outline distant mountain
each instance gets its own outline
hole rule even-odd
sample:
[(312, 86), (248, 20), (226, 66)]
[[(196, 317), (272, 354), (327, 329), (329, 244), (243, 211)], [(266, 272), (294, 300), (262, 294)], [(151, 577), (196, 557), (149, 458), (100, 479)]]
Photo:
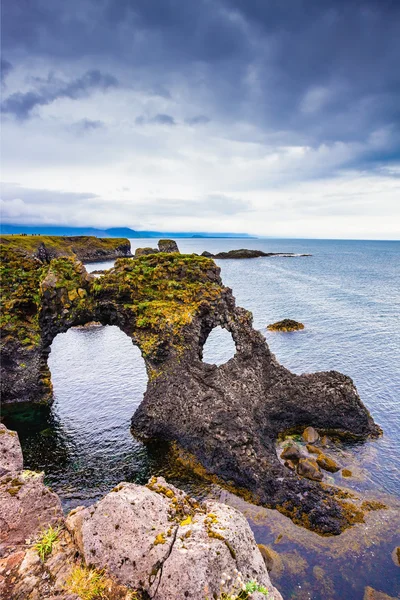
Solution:
[(83, 236), (110, 237), (139, 238), (160, 238), (164, 237), (173, 238), (244, 238), (251, 239), (254, 237), (244, 233), (238, 234), (233, 233), (181, 232), (138, 231), (125, 227), (101, 229), (89, 227), (54, 226), (44, 225), (0, 224), (0, 234), (18, 234), (22, 233), (47, 235), (66, 236)]

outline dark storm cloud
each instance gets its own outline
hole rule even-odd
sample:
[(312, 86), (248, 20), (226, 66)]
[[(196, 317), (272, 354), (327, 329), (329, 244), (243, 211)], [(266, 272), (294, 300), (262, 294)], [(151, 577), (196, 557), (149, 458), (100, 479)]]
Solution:
[(1, 82), (2, 84), (5, 80), (8, 74), (12, 71), (13, 67), (11, 63), (5, 59), (1, 58), (0, 65), (0, 74)]
[[(105, 0), (100, 3), (95, 0), (29, 0), (3, 0), (3, 48), (12, 61), (23, 63), (25, 57), (55, 60), (70, 67), (84, 60), (95, 70), (101, 69), (105, 60), (119, 69), (124, 84), (163, 90), (168, 98), (171, 83), (181, 75), (194, 97), (206, 89), (207, 114), (226, 123), (237, 121), (249, 122), (265, 135), (281, 133), (285, 140), (291, 137), (298, 143), (316, 146), (322, 143), (365, 141), (373, 130), (390, 125), (393, 129), (399, 126), (400, 87), (398, 63), (400, 52), (400, 2), (385, 0), (315, 0), (283, 2), (279, 0), (222, 0), (190, 2), (185, 0)], [(36, 105), (48, 102), (46, 95), (33, 91), (6, 99), (8, 110), (23, 119)]]
[(7, 97), (1, 104), (1, 112), (14, 115), (18, 119), (24, 119), (28, 118), (32, 110), (37, 106), (47, 105), (58, 99), (63, 98), (75, 99), (89, 95), (92, 91), (99, 90), (106, 90), (111, 87), (116, 87), (119, 81), (113, 76), (109, 74), (104, 74), (97, 70), (89, 70), (81, 76), (68, 82), (62, 82), (57, 80), (50, 74), (46, 80), (40, 79), (36, 79), (37, 83), (42, 83), (41, 87), (38, 91), (16, 92)]

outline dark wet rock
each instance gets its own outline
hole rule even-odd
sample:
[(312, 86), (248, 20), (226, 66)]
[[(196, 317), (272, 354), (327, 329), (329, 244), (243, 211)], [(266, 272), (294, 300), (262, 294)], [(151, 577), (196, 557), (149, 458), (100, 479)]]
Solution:
[(135, 257), (143, 256), (158, 253), (160, 250), (157, 248), (146, 247), (142, 248), (137, 248), (135, 251)]
[(241, 572), (244, 582), (254, 580), (268, 588), (271, 600), (281, 600), (281, 595), (271, 584), (265, 564), (245, 517), (234, 509), (218, 502), (208, 502), (200, 504), (173, 486), (166, 483), (163, 478), (152, 479), (146, 487), (128, 483), (122, 483), (95, 505), (85, 509), (76, 510), (67, 520), (67, 526), (72, 533), (85, 560), (99, 569), (105, 569), (122, 584), (131, 586), (135, 589), (144, 589), (150, 596), (165, 600), (190, 596), (194, 600), (204, 600), (205, 589), (211, 598), (220, 593), (221, 579), (223, 573), (235, 580), (235, 569)]
[(23, 456), (17, 433), (6, 428), (5, 424), (0, 424), (0, 475), (2, 475), (9, 471), (19, 471), (23, 469)]
[(214, 255), (211, 253), (207, 251), (203, 251), (205, 252), (202, 252), (201, 256), (203, 256), (209, 258), (213, 258)]
[(320, 453), (316, 459), (317, 464), (323, 469), (326, 471), (334, 473), (340, 470), (340, 466), (331, 458), (327, 456), (322, 453)]
[(280, 455), (281, 459), (288, 460), (286, 459), (295, 460), (299, 460), (302, 456), (301, 452), (298, 446), (293, 444), (291, 445), (286, 447)]
[(304, 325), (302, 323), (289, 319), (284, 319), (274, 323), (267, 326), (267, 329), (271, 331), (290, 332), (296, 331), (304, 329)]
[(282, 575), (284, 571), (284, 566), (283, 561), (279, 553), (274, 550), (271, 546), (261, 544), (257, 544), (266, 565), (268, 571), (274, 579), (279, 579)]
[(107, 271), (104, 269), (95, 269), (97, 270), (92, 270), (91, 273), (92, 275), (97, 274), (103, 274)]
[(297, 466), (297, 473), (301, 476), (314, 481), (321, 481), (323, 477), (322, 473), (317, 463), (314, 459), (308, 458), (301, 458)]
[[(147, 391), (132, 420), (133, 433), (145, 441), (155, 439), (177, 443), (181, 460), (187, 464), (194, 458), (207, 476), (218, 477), (233, 489), (248, 490), (253, 500), (282, 510), (297, 522), (322, 533), (339, 533), (352, 523), (348, 510), (335, 495), (335, 488), (325, 488), (292, 472), (281, 463), (276, 453), (276, 441), (281, 432), (299, 429), (311, 423), (315, 428), (332, 430), (361, 439), (381, 432), (361, 401), (351, 379), (335, 371), (300, 375), (293, 374), (277, 362), (261, 333), (252, 328), (252, 314), (236, 306), (232, 291), (223, 285), (217, 265), (206, 257), (173, 253), (161, 253), (130, 259), (118, 259), (114, 267), (97, 279), (87, 274), (82, 264), (70, 258), (53, 259), (49, 265), (25, 257), (21, 264), (20, 256), (2, 247), (6, 276), (2, 289), (6, 314), (12, 316), (3, 328), (2, 345), (2, 385), (4, 401), (51, 402), (51, 383), (47, 360), (51, 344), (55, 336), (71, 327), (93, 321), (120, 327), (141, 350), (149, 377)], [(219, 325), (231, 332), (236, 346), (236, 354), (229, 362), (219, 367), (202, 362), (202, 350), (209, 333)], [(14, 285), (21, 280), (25, 285)]]
[(395, 548), (394, 549), (392, 553), (392, 558), (395, 565), (400, 567), (400, 546), (399, 546)]
[(307, 427), (304, 431), (302, 435), (304, 441), (308, 443), (313, 444), (318, 441), (319, 437), (319, 435), (317, 431), (312, 427)]
[(158, 247), (160, 252), (168, 253), (172, 253), (179, 252), (179, 249), (177, 244), (174, 240), (168, 239), (160, 239), (158, 243)]

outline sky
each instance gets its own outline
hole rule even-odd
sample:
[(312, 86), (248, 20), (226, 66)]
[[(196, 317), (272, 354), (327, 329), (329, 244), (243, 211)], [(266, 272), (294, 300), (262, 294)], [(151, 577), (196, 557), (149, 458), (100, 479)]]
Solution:
[(400, 1), (389, 0), (2, 0), (1, 116), (2, 120), (1, 216), (4, 223), (42, 224), (105, 227), (124, 226), (139, 230), (241, 232), (264, 236), (369, 239), (400, 239)]

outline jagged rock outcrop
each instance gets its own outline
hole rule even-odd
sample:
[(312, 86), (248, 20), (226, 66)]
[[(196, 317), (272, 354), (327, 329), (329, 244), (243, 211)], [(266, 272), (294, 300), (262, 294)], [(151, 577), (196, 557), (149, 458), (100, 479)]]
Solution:
[(171, 485), (167, 484), (163, 478), (153, 479), (146, 487), (123, 482), (94, 506), (74, 511), (67, 520), (67, 526), (74, 536), (80, 551), (86, 562), (92, 564), (99, 569), (107, 568), (108, 572), (121, 583), (147, 592), (151, 598), (162, 600), (190, 598), (194, 600), (204, 600), (205, 595), (212, 598), (220, 594), (222, 573), (232, 581), (236, 578), (235, 569), (240, 572), (244, 582), (255, 581), (268, 589), (270, 600), (282, 600), (281, 595), (272, 585), (263, 559), (245, 517), (236, 510), (218, 502), (199, 503)]
[[(360, 399), (351, 378), (334, 371), (296, 376), (277, 362), (260, 333), (252, 328), (252, 314), (236, 305), (231, 290), (223, 286), (219, 269), (211, 259), (202, 256), (163, 252), (131, 259), (118, 259), (114, 268), (97, 279), (88, 275), (80, 263), (68, 258), (53, 259), (49, 266), (25, 257), (24, 265), (9, 251), (4, 253), (3, 270), (6, 275), (4, 289), (6, 316), (3, 339), (3, 381), (5, 401), (51, 399), (51, 385), (47, 365), (51, 342), (57, 334), (73, 326), (95, 321), (120, 327), (140, 349), (146, 364), (149, 380), (144, 399), (132, 419), (133, 432), (144, 440), (159, 439), (177, 443), (188, 455), (178, 451), (179, 459), (189, 463), (194, 456), (210, 476), (217, 476), (233, 489), (249, 490), (252, 500), (279, 509), (298, 523), (321, 533), (337, 534), (363, 516), (348, 502), (342, 500), (333, 488), (301, 477), (279, 462), (274, 443), (282, 432), (312, 426), (321, 431), (328, 430), (362, 439), (381, 432)], [(231, 332), (236, 346), (236, 356), (219, 367), (202, 362), (202, 348), (211, 330), (219, 325)]]
[(168, 239), (160, 239), (158, 243), (158, 247), (160, 252), (171, 253), (179, 252), (179, 249), (176, 242), (174, 240)]

